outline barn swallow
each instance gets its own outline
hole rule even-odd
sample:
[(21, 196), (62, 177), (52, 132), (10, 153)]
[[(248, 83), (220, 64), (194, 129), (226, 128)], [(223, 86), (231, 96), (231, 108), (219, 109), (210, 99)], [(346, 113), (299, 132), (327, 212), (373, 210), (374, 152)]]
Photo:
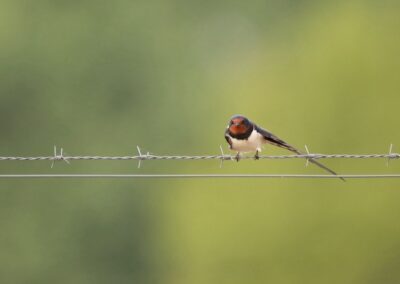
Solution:
[[(268, 131), (260, 127), (242, 115), (235, 115), (230, 120), (225, 132), (225, 139), (229, 144), (231, 150), (237, 151), (236, 160), (239, 161), (241, 152), (251, 152), (255, 151), (254, 159), (258, 160), (263, 144), (271, 144), (286, 149), (299, 155), (304, 154), (295, 148)], [(310, 162), (316, 165), (334, 175), (337, 175), (337, 173), (313, 159), (309, 159)]]

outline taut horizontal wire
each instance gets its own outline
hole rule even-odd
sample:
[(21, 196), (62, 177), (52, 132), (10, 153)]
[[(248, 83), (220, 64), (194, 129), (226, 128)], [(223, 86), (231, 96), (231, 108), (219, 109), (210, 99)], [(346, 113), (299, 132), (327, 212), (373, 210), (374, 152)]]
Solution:
[[(159, 179), (184, 178), (195, 178), (199, 179), (210, 178), (292, 178), (299, 179), (303, 178), (322, 179), (335, 179), (339, 178), (350, 179), (372, 179), (395, 178), (400, 178), (400, 174), (347, 174), (341, 175), (295, 174), (0, 174), (0, 179), (7, 179), (30, 178), (36, 179), (57, 178), (91, 178), (95, 179), (102, 178), (115, 178), (148, 179), (154, 178)], [(221, 147), (221, 155), (154, 155), (149, 153), (143, 154), (138, 146), (137, 149), (138, 155), (130, 156), (68, 156), (63, 154), (63, 147), (59, 154), (55, 145), (54, 147), (54, 156), (0, 156), (0, 161), (52, 161), (51, 167), (53, 167), (55, 161), (63, 161), (69, 164), (69, 161), (78, 160), (88, 160), (101, 161), (99, 160), (120, 161), (137, 160), (140, 168), (141, 161), (148, 160), (220, 160), (222, 165), (224, 160), (230, 160), (235, 161), (238, 159), (237, 155), (225, 155)], [(390, 145), (389, 153), (385, 154), (310, 154), (307, 145), (306, 148), (307, 154), (289, 155), (263, 155), (258, 157), (258, 159), (305, 159), (308, 165), (308, 160), (325, 159), (332, 159), (336, 158), (343, 159), (387, 159), (387, 163), (391, 159), (400, 159), (400, 153), (392, 153), (393, 145)], [(255, 159), (255, 156), (240, 156), (240, 159)]]
[(66, 178), (105, 179), (105, 178), (112, 179), (118, 178), (135, 179), (149, 179), (153, 178), (160, 179), (167, 179), (180, 178), (195, 179), (218, 178), (282, 178), (301, 179), (305, 178), (322, 179), (335, 179), (339, 178), (352, 179), (373, 179), (396, 178), (400, 178), (400, 174), (377, 174), (333, 175), (319, 175), (297, 174), (1, 174), (0, 179), (5, 179), (32, 178), (37, 179)]
[[(0, 161), (43, 161), (47, 160), (50, 161), (63, 160), (67, 161), (80, 160), (108, 160), (112, 161), (118, 160), (122, 161), (129, 160), (236, 160), (236, 156), (232, 155), (199, 155), (195, 156), (183, 155), (161, 155), (143, 154), (145, 155), (127, 156), (56, 156), (34, 156), (30, 157), (14, 156), (0, 156)], [(260, 155), (258, 159), (336, 159), (377, 159), (381, 158), (388, 159), (400, 159), (400, 154), (396, 153), (391, 153), (389, 154), (313, 154), (291, 155)], [(254, 159), (254, 156), (241, 156), (240, 159)]]

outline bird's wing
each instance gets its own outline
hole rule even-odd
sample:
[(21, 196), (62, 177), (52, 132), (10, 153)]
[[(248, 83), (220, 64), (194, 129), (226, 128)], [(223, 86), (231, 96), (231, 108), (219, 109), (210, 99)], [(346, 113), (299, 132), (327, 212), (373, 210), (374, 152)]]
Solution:
[(229, 129), (227, 128), (225, 132), (225, 136), (224, 134), (226, 140), (230, 146), (231, 149), (232, 147), (232, 143), (231, 139), (229, 135)]
[[(255, 129), (262, 135), (267, 142), (271, 144), (279, 147), (284, 148), (299, 155), (300, 155), (304, 154), (302, 153), (298, 150), (292, 146), (288, 144), (287, 143), (268, 131), (262, 128), (255, 125)], [(337, 175), (337, 173), (322, 164), (317, 161), (313, 159), (308, 159), (310, 163), (312, 163), (325, 170), (334, 175)], [(339, 178), (344, 181), (346, 181), (342, 178)]]
[(276, 136), (268, 131), (256, 125), (255, 126), (256, 131), (262, 135), (266, 141), (266, 142), (282, 148), (284, 148), (288, 150), (297, 154), (301, 154), (301, 152)]

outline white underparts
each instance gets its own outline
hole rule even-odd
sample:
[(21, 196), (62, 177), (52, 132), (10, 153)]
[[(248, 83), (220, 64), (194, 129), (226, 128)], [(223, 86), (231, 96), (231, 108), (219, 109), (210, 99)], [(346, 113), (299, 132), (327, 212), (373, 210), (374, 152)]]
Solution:
[(260, 152), (262, 148), (262, 145), (266, 143), (266, 141), (263, 136), (259, 133), (257, 131), (253, 130), (251, 134), (248, 138), (249, 139), (241, 140), (231, 137), (232, 147), (231, 145), (232, 150), (234, 150), (240, 152), (253, 152), (258, 151)]

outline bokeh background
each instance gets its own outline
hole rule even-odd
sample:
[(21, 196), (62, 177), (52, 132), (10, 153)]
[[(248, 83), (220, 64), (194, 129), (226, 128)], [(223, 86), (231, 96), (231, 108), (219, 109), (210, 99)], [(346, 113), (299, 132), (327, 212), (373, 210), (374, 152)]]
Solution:
[[(178, 0), (124, 1), (26, 1), (2, 0), (0, 6), (0, 156), (19, 156), (52, 155), (53, 145), (62, 146), (69, 155), (136, 155), (136, 145), (154, 154), (219, 154), (219, 145), (227, 149), (223, 135), (229, 116), (238, 113), (244, 114), (300, 149), (306, 143), (316, 153), (387, 153), (390, 142), (400, 149), (398, 126), (400, 47), (400, 5), (398, 1), (257, 1), (184, 1)], [(399, 181), (393, 180), (291, 180), (51, 180), (0, 180), (0, 283), (370, 283), (400, 283)], [(49, 162), (0, 162), (0, 173), (325, 173), (312, 165), (305, 169), (304, 160), (226, 162), (221, 170), (218, 161), (147, 161), (138, 170), (136, 162), (76, 161), (69, 165), (58, 162), (52, 170)], [(324, 163), (340, 173), (399, 173), (400, 163), (393, 160), (388, 168), (385, 160), (329, 160)], [(287, 152), (269, 147), (263, 153), (282, 154)]]

